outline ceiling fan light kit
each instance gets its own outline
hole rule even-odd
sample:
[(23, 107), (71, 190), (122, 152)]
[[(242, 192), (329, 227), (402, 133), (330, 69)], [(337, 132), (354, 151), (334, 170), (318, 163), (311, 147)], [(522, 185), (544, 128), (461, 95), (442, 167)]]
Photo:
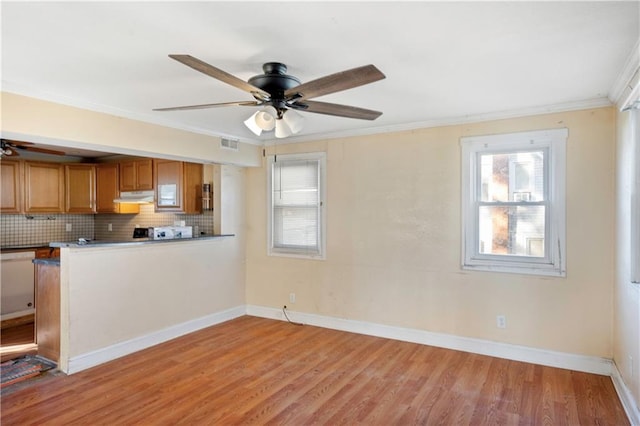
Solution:
[(248, 119), (244, 121), (245, 126), (251, 130), (256, 136), (260, 136), (262, 132), (262, 129), (257, 125), (256, 120), (256, 116), (260, 113), (258, 112), (253, 113)]
[(275, 130), (276, 138), (287, 137), (302, 131), (303, 117), (294, 110), (343, 117), (370, 120), (374, 120), (383, 113), (358, 107), (307, 100), (309, 99), (368, 84), (386, 78), (374, 65), (367, 65), (329, 75), (303, 84), (295, 77), (286, 74), (287, 69), (286, 65), (278, 62), (268, 62), (263, 65), (264, 74), (251, 77), (247, 82), (189, 55), (171, 55), (169, 57), (207, 75), (251, 94), (256, 101), (229, 102), (153, 109), (156, 111), (169, 111), (211, 108), (223, 106), (263, 106), (263, 108), (243, 122), (255, 135), (260, 136), (265, 131)]
[(278, 119), (276, 122), (275, 133), (275, 137), (278, 138), (284, 138), (292, 135), (293, 133), (292, 131), (283, 119)]
[(294, 110), (289, 110), (284, 114), (282, 119), (291, 130), (293, 134), (297, 134), (302, 130), (304, 119), (302, 115), (298, 113)]
[(262, 130), (267, 131), (273, 130), (276, 124), (277, 112), (272, 106), (268, 106), (261, 110), (255, 117), (256, 123)]

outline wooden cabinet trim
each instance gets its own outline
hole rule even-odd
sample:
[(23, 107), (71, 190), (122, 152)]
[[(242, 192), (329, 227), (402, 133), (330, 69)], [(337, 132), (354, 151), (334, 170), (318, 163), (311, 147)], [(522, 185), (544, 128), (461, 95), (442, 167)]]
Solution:
[(0, 177), (1, 181), (0, 196), (1, 194), (0, 213), (22, 213), (24, 209), (22, 191), (23, 171), (22, 162), (14, 160), (2, 159), (0, 162), (1, 175)]

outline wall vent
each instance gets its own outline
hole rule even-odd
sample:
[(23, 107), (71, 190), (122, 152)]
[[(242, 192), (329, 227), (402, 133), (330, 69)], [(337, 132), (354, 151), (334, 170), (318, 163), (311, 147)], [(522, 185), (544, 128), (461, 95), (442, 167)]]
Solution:
[(221, 148), (230, 149), (236, 151), (238, 151), (238, 141), (224, 138), (222, 138), (220, 144), (221, 144)]

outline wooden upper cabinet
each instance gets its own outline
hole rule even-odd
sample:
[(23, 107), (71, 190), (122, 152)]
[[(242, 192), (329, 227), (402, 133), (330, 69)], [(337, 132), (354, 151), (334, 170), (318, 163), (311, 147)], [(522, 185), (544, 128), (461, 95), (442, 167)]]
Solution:
[(202, 213), (202, 198), (203, 176), (203, 165), (195, 163), (184, 163), (184, 184), (183, 188), (184, 198), (184, 209), (185, 213), (193, 213), (198, 214)]
[(154, 160), (154, 168), (156, 195), (156, 211), (159, 212), (163, 211), (196, 214), (202, 213), (202, 201), (201, 196), (203, 176), (203, 169), (202, 164), (187, 163), (169, 160)]
[(139, 160), (135, 160), (125, 161), (120, 163), (119, 182), (119, 187), (120, 191), (129, 191), (152, 190), (154, 181), (153, 176), (153, 159), (141, 159)]
[(0, 175), (1, 183), (0, 194), (1, 198), (0, 205), (0, 212), (5, 213), (22, 213), (21, 180), (22, 163), (17, 161), (2, 159), (0, 162), (1, 177)]
[(139, 213), (139, 205), (133, 204), (126, 204), (114, 203), (113, 200), (119, 197), (120, 193), (119, 188), (119, 170), (120, 168), (118, 163), (105, 163), (101, 164), (96, 164), (96, 213)]
[(70, 213), (96, 213), (96, 172), (95, 165), (91, 164), (67, 164), (65, 167), (65, 212)]
[(24, 211), (28, 213), (62, 213), (65, 209), (65, 188), (64, 165), (56, 163), (49, 163), (24, 161)]
[(178, 161), (164, 160), (155, 160), (154, 163), (156, 185), (155, 183), (156, 193), (156, 211), (166, 211), (181, 212), (183, 208), (182, 190), (183, 180), (183, 163)]

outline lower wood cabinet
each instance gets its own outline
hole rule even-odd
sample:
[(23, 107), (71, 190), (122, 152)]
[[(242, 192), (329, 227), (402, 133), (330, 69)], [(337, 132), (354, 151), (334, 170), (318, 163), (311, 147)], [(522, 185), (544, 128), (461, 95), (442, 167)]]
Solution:
[(46, 247), (35, 248), (35, 255), (34, 257), (38, 259), (47, 258), (53, 258), (60, 257), (60, 248)]
[(42, 356), (57, 363), (60, 355), (60, 269), (59, 265), (44, 263), (35, 263), (36, 312), (35, 316), (36, 342), (38, 346), (38, 355)]

